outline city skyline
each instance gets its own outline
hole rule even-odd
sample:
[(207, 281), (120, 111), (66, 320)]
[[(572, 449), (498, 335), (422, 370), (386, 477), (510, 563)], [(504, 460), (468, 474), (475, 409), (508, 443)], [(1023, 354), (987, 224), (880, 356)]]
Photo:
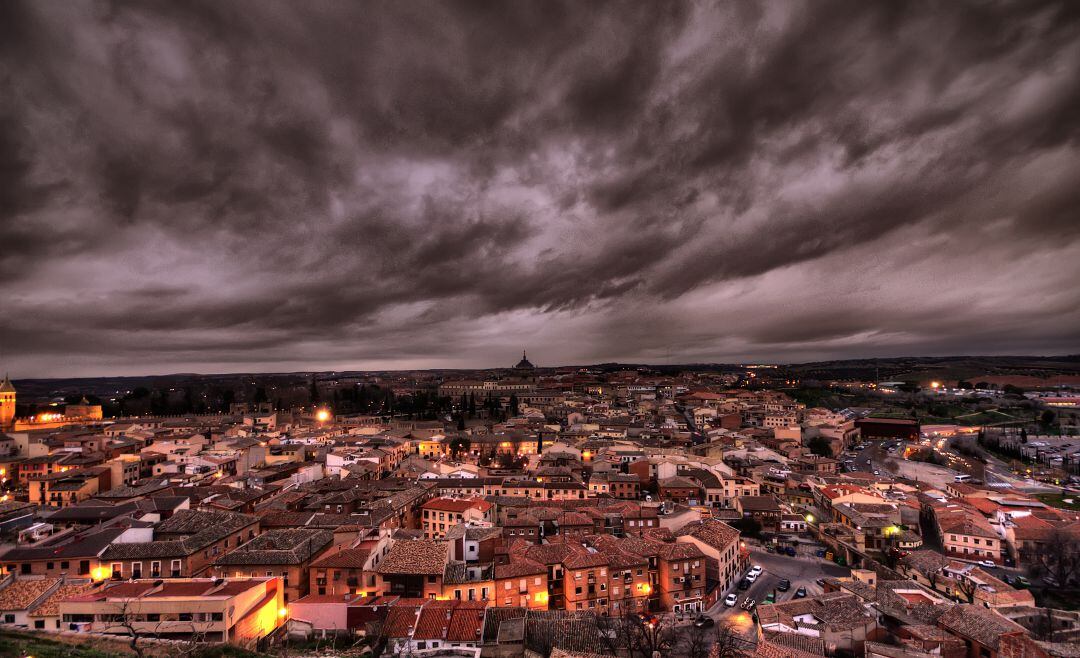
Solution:
[(469, 3), (298, 6), (275, 2), (176, 5), (8, 2), (0, 6), (0, 118), (0, 371), (22, 378), (144, 374), (510, 367), (524, 346), (535, 364), (804, 362), (829, 359), (956, 354), (1075, 354), (1080, 352), (1080, 190), (1080, 15), (1070, 3), (899, 5), (880, 3), (639, 4)]

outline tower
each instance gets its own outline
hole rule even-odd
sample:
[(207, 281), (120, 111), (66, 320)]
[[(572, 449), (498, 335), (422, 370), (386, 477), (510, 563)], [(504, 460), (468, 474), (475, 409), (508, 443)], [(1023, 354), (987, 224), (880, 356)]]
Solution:
[(9, 377), (5, 375), (5, 379), (0, 384), (0, 429), (4, 429), (13, 426), (15, 414), (16, 396), (16, 390), (11, 382)]

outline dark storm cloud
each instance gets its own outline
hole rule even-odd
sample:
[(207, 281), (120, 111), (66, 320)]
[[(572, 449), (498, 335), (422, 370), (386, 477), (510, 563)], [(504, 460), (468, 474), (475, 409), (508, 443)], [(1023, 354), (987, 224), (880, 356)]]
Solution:
[(1075, 351), (1079, 335), (1080, 208), (1080, 10), (1069, 2), (873, 3), (407, 2), (394, 4), (249, 2), (126, 3), (45, 1), (0, 5), (0, 274), (5, 282), (0, 337), (7, 366), (29, 374), (142, 370), (245, 364), (251, 367), (499, 364), (525, 343), (550, 363), (602, 359), (703, 360), (990, 351)]

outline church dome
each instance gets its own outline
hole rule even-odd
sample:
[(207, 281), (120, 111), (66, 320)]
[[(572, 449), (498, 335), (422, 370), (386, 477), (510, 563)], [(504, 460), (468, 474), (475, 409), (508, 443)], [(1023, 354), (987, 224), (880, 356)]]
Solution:
[(523, 349), (522, 359), (514, 366), (514, 369), (534, 369), (535, 367), (527, 358), (526, 353)]

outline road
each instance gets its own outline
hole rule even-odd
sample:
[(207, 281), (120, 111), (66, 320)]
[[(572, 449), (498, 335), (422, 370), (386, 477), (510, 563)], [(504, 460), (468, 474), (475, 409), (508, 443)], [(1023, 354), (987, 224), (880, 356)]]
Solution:
[[(719, 600), (707, 613), (714, 620), (727, 622), (742, 635), (749, 637), (755, 635), (753, 619), (740, 607), (748, 597), (754, 599), (760, 605), (768, 593), (774, 591), (782, 578), (791, 580), (791, 589), (786, 592), (775, 591), (778, 602), (792, 599), (799, 587), (806, 587), (807, 597), (822, 593), (822, 587), (815, 582), (824, 577), (840, 577), (850, 575), (850, 570), (820, 558), (802, 557), (795, 558), (769, 553), (758, 547), (751, 547), (750, 565), (760, 565), (764, 570), (755, 583), (746, 591), (741, 591), (734, 587), (722, 595)], [(735, 607), (727, 608), (723, 602), (724, 597), (731, 592), (738, 594), (738, 602)]]

